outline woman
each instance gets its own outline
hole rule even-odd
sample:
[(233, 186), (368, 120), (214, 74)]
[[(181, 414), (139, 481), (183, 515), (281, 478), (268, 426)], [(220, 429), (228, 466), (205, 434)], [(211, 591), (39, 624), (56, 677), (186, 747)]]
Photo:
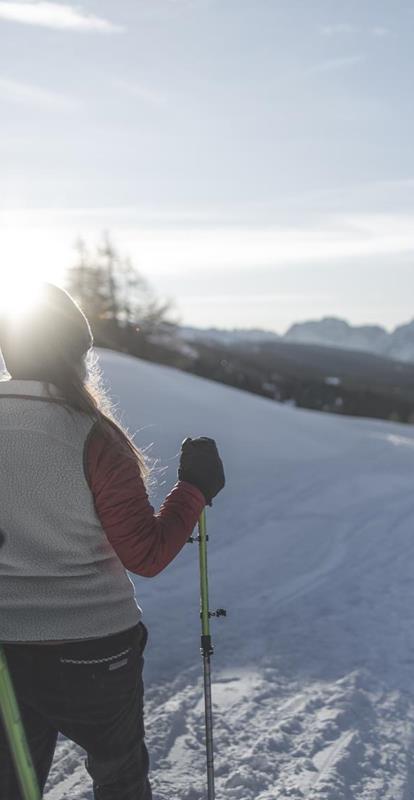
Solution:
[[(177, 482), (156, 515), (149, 501), (145, 486), (147, 471), (144, 458), (115, 419), (95, 373), (95, 385), (87, 372), (87, 357), (93, 345), (90, 327), (80, 308), (66, 292), (50, 284), (43, 284), (40, 299), (22, 315), (0, 315), (0, 345), (11, 380), (0, 382), (0, 632), (41, 790), (46, 784), (59, 731), (87, 752), (85, 766), (92, 778), (95, 800), (150, 800), (149, 761), (144, 739), (142, 670), (148, 633), (127, 570), (144, 577), (154, 577), (172, 561), (188, 540), (202, 510), (224, 486), (224, 471), (214, 441), (203, 437), (183, 442)], [(9, 800), (21, 799), (4, 729), (0, 722), (0, 797)]]

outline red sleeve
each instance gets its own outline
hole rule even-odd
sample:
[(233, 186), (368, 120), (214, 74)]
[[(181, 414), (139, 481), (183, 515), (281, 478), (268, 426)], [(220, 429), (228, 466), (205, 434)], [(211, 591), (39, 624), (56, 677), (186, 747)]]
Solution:
[(95, 424), (88, 438), (85, 448), (85, 472), (93, 495), (96, 512), (109, 541), (125, 568), (136, 574), (147, 577), (153, 577), (163, 570), (177, 555), (189, 538), (205, 505), (204, 494), (190, 483), (179, 480), (166, 498), (158, 513), (154, 512), (141, 476), (139, 464), (117, 430), (104, 435)]

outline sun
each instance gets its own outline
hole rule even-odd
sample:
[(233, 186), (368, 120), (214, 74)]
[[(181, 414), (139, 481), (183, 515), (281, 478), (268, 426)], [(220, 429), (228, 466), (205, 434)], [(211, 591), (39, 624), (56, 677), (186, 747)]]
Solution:
[(0, 277), (0, 314), (17, 320), (22, 317), (33, 308), (35, 308), (41, 297), (42, 292), (42, 288), (39, 282), (23, 280), (15, 277)]

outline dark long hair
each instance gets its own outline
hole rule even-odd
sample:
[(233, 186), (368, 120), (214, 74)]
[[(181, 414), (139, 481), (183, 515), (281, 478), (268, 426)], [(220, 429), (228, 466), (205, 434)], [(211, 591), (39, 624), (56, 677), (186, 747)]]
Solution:
[[(104, 433), (109, 433), (114, 442), (122, 440), (127, 446), (132, 457), (137, 460), (144, 481), (149, 477), (149, 469), (144, 455), (134, 444), (128, 432), (116, 417), (113, 404), (105, 389), (97, 358), (93, 354), (93, 337), (88, 320), (75, 300), (64, 290), (50, 283), (42, 283), (37, 286), (40, 294), (27, 310), (16, 315), (3, 311), (0, 315), (0, 346), (8, 371), (13, 378), (39, 381), (43, 383), (49, 397), (62, 397), (64, 407), (72, 414), (74, 410), (82, 412), (94, 420)], [(52, 388), (57, 386), (58, 393)]]

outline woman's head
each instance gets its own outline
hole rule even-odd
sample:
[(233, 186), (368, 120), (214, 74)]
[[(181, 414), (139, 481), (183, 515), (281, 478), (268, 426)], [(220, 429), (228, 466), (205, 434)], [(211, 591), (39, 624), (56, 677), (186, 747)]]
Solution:
[(13, 379), (39, 381), (45, 384), (46, 390), (50, 397), (56, 396), (50, 385), (56, 386), (67, 410), (78, 410), (90, 416), (107, 432), (116, 429), (128, 446), (133, 457), (138, 460), (143, 477), (148, 477), (148, 469), (143, 455), (135, 446), (127, 432), (115, 418), (111, 402), (102, 384), (100, 371), (95, 360), (87, 364), (87, 357), (93, 345), (93, 336), (87, 319), (78, 305), (66, 291), (48, 283), (40, 283), (34, 302), (24, 307), (17, 313), (0, 312), (0, 346), (7, 369)]
[(66, 382), (72, 376), (86, 377), (85, 357), (94, 343), (89, 323), (80, 308), (67, 292), (49, 283), (41, 283), (37, 288), (36, 297), (33, 303), (24, 308), (20, 313), (9, 314), (6, 309), (0, 316), (0, 345), (7, 368), (13, 378), (38, 380), (60, 385), (62, 379)]

